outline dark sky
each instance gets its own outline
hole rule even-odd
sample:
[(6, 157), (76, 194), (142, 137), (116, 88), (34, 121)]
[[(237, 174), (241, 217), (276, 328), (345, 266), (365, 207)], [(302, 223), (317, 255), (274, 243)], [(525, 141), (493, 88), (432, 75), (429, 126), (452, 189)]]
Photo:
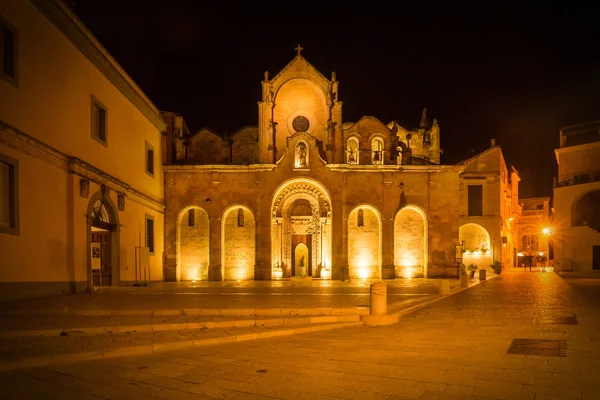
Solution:
[(304, 57), (326, 76), (336, 70), (344, 122), (356, 121), (365, 115), (375, 116), (385, 123), (395, 119), (409, 126), (418, 124), (422, 108), (427, 106), (429, 118), (437, 118), (441, 128), (442, 164), (455, 163), (487, 148), (492, 137), (501, 145), (508, 163), (514, 165), (521, 175), (520, 198), (552, 195), (552, 179), (557, 170), (553, 149), (558, 147), (560, 126), (600, 119), (600, 8), (522, 4), (517, 7), (490, 5), (460, 8), (440, 8), (431, 2), (409, 7), (400, 2), (390, 2), (392, 9), (366, 3), (355, 9), (322, 3), (282, 2), (278, 3), (193, 1), (75, 0), (74, 11), (160, 109), (182, 113), (192, 132), (206, 126), (221, 134), (257, 123), (263, 73), (267, 69), (274, 77), (295, 55), (295, 45), (302, 44)]

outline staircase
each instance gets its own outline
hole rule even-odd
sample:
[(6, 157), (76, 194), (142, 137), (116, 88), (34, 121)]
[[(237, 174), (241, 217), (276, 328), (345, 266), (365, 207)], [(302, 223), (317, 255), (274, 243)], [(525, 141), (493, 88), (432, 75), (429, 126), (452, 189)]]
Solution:
[(315, 309), (295, 310), (275, 309), (253, 310), (187, 310), (183, 313), (179, 310), (166, 310), (160, 315), (145, 315), (136, 310), (113, 312), (91, 311), (83, 315), (70, 313), (22, 316), (12, 315), (0, 315), (0, 371), (20, 368), (37, 367), (62, 363), (122, 356), (140, 355), (169, 350), (204, 346), (335, 329), (363, 324), (360, 316), (367, 313), (369, 309), (350, 308), (346, 309)]

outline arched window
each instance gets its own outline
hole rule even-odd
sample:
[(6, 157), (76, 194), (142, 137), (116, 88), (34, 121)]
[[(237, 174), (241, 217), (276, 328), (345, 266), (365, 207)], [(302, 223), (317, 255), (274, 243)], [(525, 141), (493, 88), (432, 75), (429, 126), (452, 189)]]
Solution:
[(360, 227), (364, 227), (364, 211), (361, 209), (358, 210), (357, 219), (357, 226)]
[(384, 144), (382, 139), (378, 137), (377, 137), (372, 140), (371, 146), (372, 148), (372, 164), (383, 164), (383, 150)]
[(238, 227), (244, 227), (244, 210), (241, 208), (239, 208), (238, 211)]
[(188, 209), (188, 227), (194, 227), (195, 225), (195, 214), (194, 209), (190, 209), (189, 211)]
[(92, 217), (97, 220), (106, 223), (112, 223), (111, 216), (108, 210), (107, 206), (103, 200), (97, 200), (92, 207)]
[(353, 137), (348, 139), (346, 149), (347, 159), (347, 163), (351, 165), (358, 165), (359, 163), (359, 144), (357, 138)]

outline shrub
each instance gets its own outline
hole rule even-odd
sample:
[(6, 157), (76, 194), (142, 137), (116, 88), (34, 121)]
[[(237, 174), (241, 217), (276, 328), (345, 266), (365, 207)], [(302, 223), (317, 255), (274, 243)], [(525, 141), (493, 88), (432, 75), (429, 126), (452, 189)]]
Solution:
[(492, 265), (493, 270), (494, 268), (494, 273), (497, 274), (501, 274), (501, 273), (503, 269), (503, 265), (501, 262), (497, 261), (495, 261)]
[(468, 271), (476, 271), (478, 269), (477, 265), (473, 264), (470, 264), (467, 268)]

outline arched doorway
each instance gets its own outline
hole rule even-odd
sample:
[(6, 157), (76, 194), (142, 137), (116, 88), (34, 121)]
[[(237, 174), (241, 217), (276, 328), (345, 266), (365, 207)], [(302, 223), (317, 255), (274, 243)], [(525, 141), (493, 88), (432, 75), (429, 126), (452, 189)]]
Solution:
[(249, 208), (241, 205), (232, 205), (224, 211), (222, 218), (222, 268), (221, 272), (222, 280), (253, 280), (255, 268), (255, 220), (254, 215)]
[(398, 277), (410, 278), (414, 276), (427, 276), (428, 250), (428, 227), (426, 214), (420, 207), (413, 205), (406, 205), (397, 212), (394, 221), (394, 254), (395, 276)]
[(299, 276), (301, 277), (312, 276), (311, 260), (310, 253), (308, 246), (304, 243), (300, 242), (294, 248), (294, 254), (292, 258), (292, 276)]
[(327, 279), (331, 279), (331, 204), (330, 197), (324, 186), (317, 181), (307, 178), (298, 178), (287, 181), (274, 192), (272, 207), (271, 253), (272, 257), (272, 277), (275, 279), (299, 276), (296, 269), (295, 252), (301, 242), (306, 246), (308, 253), (306, 269), (306, 276)]
[(119, 228), (118, 215), (112, 202), (108, 196), (103, 196), (100, 191), (92, 196), (88, 205), (87, 215), (88, 271), (88, 290), (92, 290), (94, 286), (111, 286), (120, 284), (119, 253)]
[(378, 210), (374, 207), (370, 205), (358, 205), (350, 213), (348, 217), (348, 267), (350, 279), (360, 278), (361, 279), (381, 279), (381, 216)]
[(189, 281), (204, 280), (208, 280), (208, 275), (210, 259), (210, 221), (207, 212), (202, 208), (195, 206), (191, 206), (183, 209), (179, 214), (177, 228), (177, 259), (178, 279)]
[(463, 264), (467, 265), (474, 264), (480, 268), (490, 266), (493, 261), (493, 257), (490, 236), (487, 230), (479, 224), (472, 223), (468, 223), (459, 227), (459, 239), (463, 245)]

